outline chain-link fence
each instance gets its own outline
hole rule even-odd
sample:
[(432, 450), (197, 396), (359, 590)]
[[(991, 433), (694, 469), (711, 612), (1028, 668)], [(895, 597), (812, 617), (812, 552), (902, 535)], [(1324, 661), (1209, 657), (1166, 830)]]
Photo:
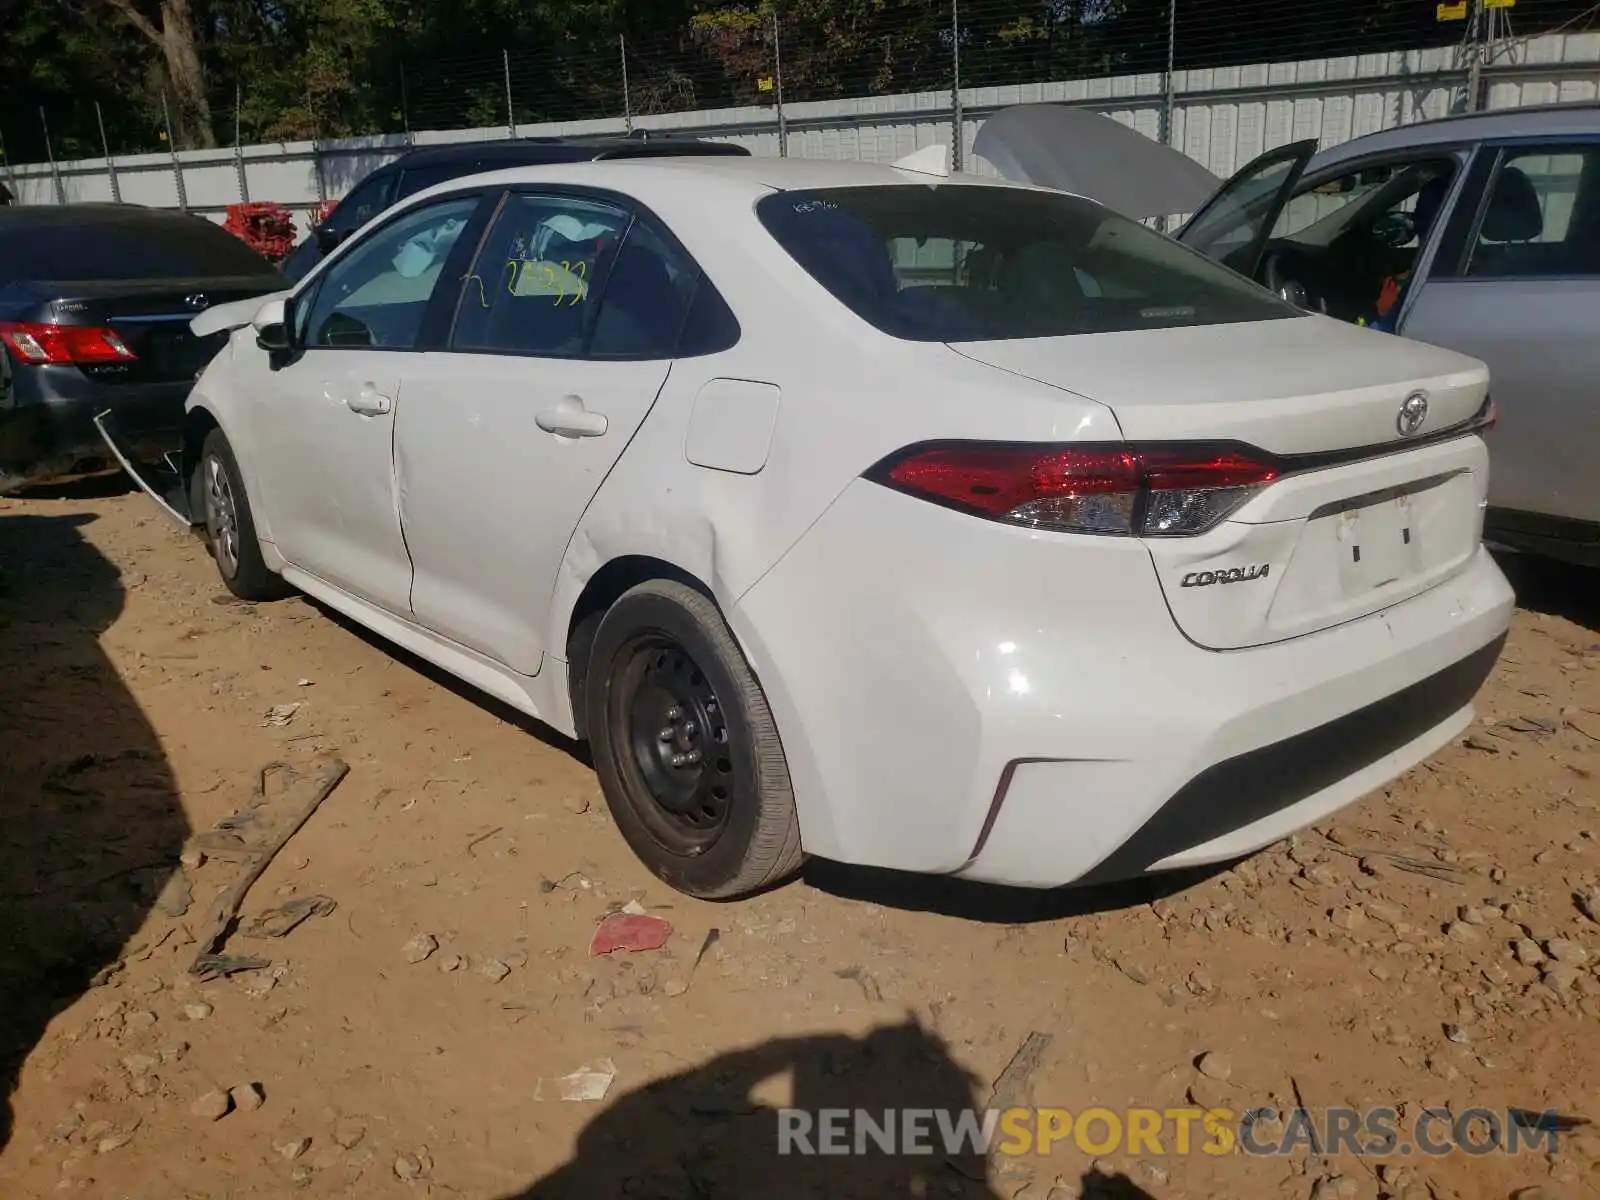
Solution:
[[(596, 19), (531, 45), (509, 30), (502, 44), (460, 55), (414, 57), (400, 32), (386, 31), (381, 45), (360, 62), (335, 71), (313, 56), (302, 69), (282, 70), (245, 62), (210, 90), (207, 139), (220, 146), (501, 126), (513, 134), (535, 125), (600, 119), (627, 124), (644, 115), (758, 105), (774, 109), (817, 101), (1145, 74), (1458, 46), (1464, 67), (1514, 61), (1525, 39), (1546, 33), (1600, 30), (1600, 4), (1582, 0), (1174, 0), (788, 0), (714, 8), (663, 28), (644, 6), (588, 6), (584, 12), (645, 13), (610, 25)], [(158, 84), (129, 103), (125, 94), (0, 115), (0, 154), (9, 162), (37, 162), (165, 151), (197, 143), (196, 121)]]

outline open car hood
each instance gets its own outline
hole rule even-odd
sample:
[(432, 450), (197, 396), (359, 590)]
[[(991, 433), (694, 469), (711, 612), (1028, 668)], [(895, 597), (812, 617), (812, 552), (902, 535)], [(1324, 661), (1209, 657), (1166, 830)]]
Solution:
[(1094, 111), (1061, 105), (1041, 103), (1009, 107), (988, 118), (978, 131), (973, 152), (993, 164), (1004, 178), (1082, 195), (1100, 202), (1126, 216), (1137, 219), (1197, 211), (1222, 185), (1222, 180), (1184, 154)]
[(190, 321), (190, 331), (199, 338), (220, 332), (241, 328), (249, 324), (264, 305), (273, 299), (286, 298), (290, 293), (285, 290), (218, 305), (203, 312)]

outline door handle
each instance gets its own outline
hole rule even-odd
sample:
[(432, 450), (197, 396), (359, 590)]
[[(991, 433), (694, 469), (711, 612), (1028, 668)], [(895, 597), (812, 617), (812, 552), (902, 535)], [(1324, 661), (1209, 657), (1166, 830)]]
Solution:
[(608, 421), (604, 414), (588, 412), (579, 397), (567, 396), (556, 407), (537, 414), (535, 419), (539, 429), (567, 438), (597, 437), (606, 434), (608, 427)]
[(358, 414), (369, 416), (388, 415), (392, 410), (392, 399), (388, 396), (379, 393), (369, 385), (363, 387), (355, 395), (347, 397), (345, 403), (350, 410)]

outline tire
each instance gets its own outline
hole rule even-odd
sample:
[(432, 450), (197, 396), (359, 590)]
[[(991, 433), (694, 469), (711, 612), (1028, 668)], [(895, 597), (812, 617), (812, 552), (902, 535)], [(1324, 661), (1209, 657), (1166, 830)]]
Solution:
[(761, 890), (796, 872), (804, 858), (790, 777), (778, 731), (763, 692), (715, 604), (701, 592), (676, 581), (656, 580), (638, 585), (619, 598), (601, 620), (590, 655), (584, 697), (592, 756), (610, 811), (635, 854), (660, 878), (679, 891), (704, 899), (731, 899)]
[(293, 590), (264, 563), (247, 494), (230, 444), (220, 429), (213, 429), (204, 440), (192, 494), (204, 519), (206, 542), (228, 591), (241, 600), (256, 602), (284, 598)]

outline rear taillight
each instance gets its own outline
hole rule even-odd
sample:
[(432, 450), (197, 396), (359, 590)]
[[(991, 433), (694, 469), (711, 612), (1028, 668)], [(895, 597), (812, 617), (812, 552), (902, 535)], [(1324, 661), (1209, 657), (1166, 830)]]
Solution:
[(1256, 491), (1278, 478), (1281, 470), (1270, 457), (1245, 447), (1228, 444), (1157, 445), (1141, 446), (1115, 443), (1054, 446), (978, 443), (946, 443), (911, 447), (872, 468), (867, 478), (906, 493), (977, 515), (1024, 526), (1076, 533), (1129, 536), (1187, 536), (1209, 531), (1243, 505)]
[(30, 364), (73, 364), (86, 365), (128, 362), (137, 358), (114, 329), (92, 326), (0, 322), (0, 339), (22, 362)]

